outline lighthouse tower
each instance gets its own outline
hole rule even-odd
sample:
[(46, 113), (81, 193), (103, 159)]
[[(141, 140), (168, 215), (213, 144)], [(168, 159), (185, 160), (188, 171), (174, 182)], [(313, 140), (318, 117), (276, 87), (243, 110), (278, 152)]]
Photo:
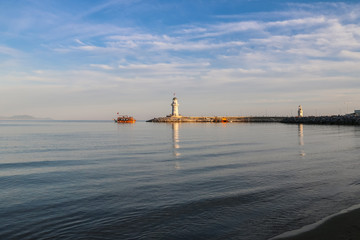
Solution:
[(303, 106), (299, 105), (298, 110), (298, 117), (303, 117), (303, 112), (302, 107)]
[(179, 105), (176, 97), (174, 97), (173, 100), (172, 105), (171, 103), (172, 108), (172, 112), (171, 116), (176, 117), (180, 116), (179, 115), (178, 108)]

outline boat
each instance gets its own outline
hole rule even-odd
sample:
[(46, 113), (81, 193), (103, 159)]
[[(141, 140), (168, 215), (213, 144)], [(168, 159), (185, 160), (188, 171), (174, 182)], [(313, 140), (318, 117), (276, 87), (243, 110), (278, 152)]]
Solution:
[(125, 115), (123, 116), (118, 116), (115, 120), (114, 118), (115, 123), (135, 123), (136, 121), (133, 117)]
[(229, 122), (227, 118), (223, 117), (221, 120), (221, 122), (225, 123), (228, 122)]
[(222, 118), (218, 117), (215, 117), (214, 120), (214, 122), (220, 122), (225, 123), (230, 121), (225, 117), (220, 117)]

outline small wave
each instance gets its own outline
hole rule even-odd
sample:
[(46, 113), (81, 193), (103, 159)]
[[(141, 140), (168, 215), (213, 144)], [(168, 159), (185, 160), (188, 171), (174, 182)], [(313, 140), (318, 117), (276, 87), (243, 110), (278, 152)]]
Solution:
[(269, 239), (270, 240), (286, 239), (287, 238), (296, 236), (313, 230), (324, 224), (326, 224), (327, 221), (336, 217), (340, 215), (346, 214), (355, 210), (360, 209), (360, 204), (357, 204), (350, 207), (339, 212), (326, 217), (315, 223), (304, 226), (299, 229), (293, 230), (286, 232), (274, 237)]
[(22, 162), (8, 163), (4, 163), (0, 164), (1, 169), (10, 169), (15, 168), (13, 169), (26, 168), (30, 168), (47, 167), (51, 166), (52, 167), (65, 166), (82, 165), (86, 165), (90, 164), (89, 161), (83, 160), (55, 160), (51, 161), (38, 161)]

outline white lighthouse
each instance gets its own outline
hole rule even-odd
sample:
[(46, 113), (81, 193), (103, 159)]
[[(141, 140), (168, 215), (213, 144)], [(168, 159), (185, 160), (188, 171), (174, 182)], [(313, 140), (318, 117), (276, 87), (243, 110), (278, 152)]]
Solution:
[(299, 105), (298, 110), (298, 117), (303, 117), (303, 112), (302, 107), (303, 106)]
[(176, 97), (174, 97), (173, 100), (172, 105), (171, 103), (172, 108), (172, 112), (171, 116), (175, 117), (179, 117), (178, 107), (179, 105)]

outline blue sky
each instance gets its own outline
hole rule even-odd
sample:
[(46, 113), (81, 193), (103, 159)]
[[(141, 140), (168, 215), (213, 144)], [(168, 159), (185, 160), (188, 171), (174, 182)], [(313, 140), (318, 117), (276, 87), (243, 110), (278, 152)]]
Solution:
[(111, 119), (116, 112), (132, 115), (139, 119), (148, 119), (169, 114), (171, 99), (175, 91), (180, 103), (180, 114), (200, 116), (229, 115), (294, 115), (299, 104), (303, 105), (304, 115), (343, 114), (360, 108), (360, 3), (356, 1), (280, 1), (240, 0), (107, 0), (101, 1), (41, 0), (0, 1), (0, 116), (26, 114), (57, 119)]

